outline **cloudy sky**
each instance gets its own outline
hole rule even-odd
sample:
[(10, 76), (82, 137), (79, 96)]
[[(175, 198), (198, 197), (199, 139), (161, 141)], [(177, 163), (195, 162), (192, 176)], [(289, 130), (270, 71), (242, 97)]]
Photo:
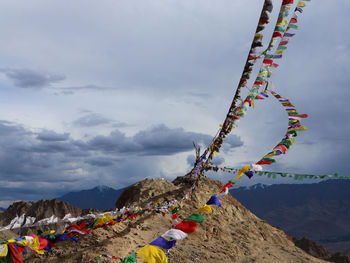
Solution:
[[(102, 185), (120, 188), (147, 177), (160, 177), (172, 179), (189, 171), (193, 160), (194, 151), (192, 142), (207, 145), (217, 131), (226, 114), (243, 68), (255, 30), (263, 1), (199, 0), (88, 1), (84, 0), (68, 1), (51, 0), (13, 1), (0, 1), (1, 14), (0, 19), (1, 44), (0, 53), (0, 206), (5, 206), (14, 200), (34, 200), (57, 197), (67, 192)], [(304, 121), (309, 130), (298, 137), (295, 146), (273, 166), (267, 169), (278, 171), (323, 174), (336, 173), (347, 175), (347, 166), (350, 125), (348, 121), (350, 91), (347, 87), (350, 79), (347, 67), (350, 59), (348, 34), (350, 0), (318, 0), (309, 2), (299, 20), (299, 30), (291, 42), (272, 79), (276, 91), (290, 99), (301, 113), (308, 113), (310, 117)], [(216, 160), (220, 164), (233, 167), (255, 162), (274, 147), (283, 136), (287, 125), (287, 116), (277, 101), (271, 97), (257, 103), (228, 138)], [(242, 180), (242, 185), (262, 182), (255, 178)], [(274, 18), (276, 18), (281, 0), (274, 0)], [(270, 39), (273, 21), (265, 33), (265, 42)], [(224, 180), (230, 179), (229, 175), (217, 174)]]

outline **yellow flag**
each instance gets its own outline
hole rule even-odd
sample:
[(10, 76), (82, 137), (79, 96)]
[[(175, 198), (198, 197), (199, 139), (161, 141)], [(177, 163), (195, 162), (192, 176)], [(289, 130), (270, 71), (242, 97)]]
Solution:
[(55, 230), (49, 230), (44, 232), (40, 235), (45, 235), (54, 234), (55, 232)]
[(276, 150), (272, 150), (274, 151), (272, 152), (271, 153), (264, 156), (263, 158), (267, 158), (270, 157), (275, 156), (276, 152)]
[(97, 219), (95, 223), (94, 222), (94, 226), (99, 226), (104, 224), (112, 220), (112, 219), (110, 215), (111, 214), (105, 214), (105, 215)]
[(267, 71), (263, 71), (265, 72), (258, 73), (258, 76), (267, 77), (268, 73)]
[(275, 55), (278, 55), (283, 53), (286, 49), (282, 50), (277, 50), (275, 53)]
[(260, 40), (260, 42), (263, 38), (263, 35), (261, 34), (255, 34), (254, 39), (254, 41)]
[(17, 244), (23, 247), (25, 247), (29, 246), (29, 242), (26, 240), (20, 240), (22, 241), (17, 241)]
[(288, 140), (292, 143), (290, 144), (293, 145), (295, 141), (295, 138), (293, 137), (290, 138), (286, 140)]
[(300, 127), (294, 128), (291, 129), (288, 129), (288, 132), (293, 131), (305, 131), (308, 129), (304, 126)]
[(8, 247), (5, 243), (4, 245), (0, 245), (0, 258), (5, 257), (7, 256), (8, 252)]
[(43, 251), (39, 251), (39, 247), (40, 245), (39, 240), (38, 238), (34, 238), (33, 237), (32, 242), (30, 246), (32, 249), (34, 251), (39, 254), (44, 254), (44, 252)]
[(245, 166), (239, 170), (237, 177), (233, 180), (237, 181), (246, 171), (247, 173), (250, 169), (250, 165), (247, 165)]
[(281, 19), (277, 24), (277, 26), (281, 26), (284, 27), (288, 24), (288, 20), (284, 19)]
[(302, 8), (306, 6), (306, 3), (305, 3), (301, 1), (299, 1), (297, 5), (297, 7), (301, 7)]
[(146, 246), (137, 251), (136, 253), (140, 256), (148, 263), (167, 263), (168, 261), (164, 252), (160, 249), (154, 246), (150, 245), (146, 245)]
[(212, 213), (212, 209), (210, 205), (205, 204), (204, 206), (194, 212), (194, 213), (207, 212)]

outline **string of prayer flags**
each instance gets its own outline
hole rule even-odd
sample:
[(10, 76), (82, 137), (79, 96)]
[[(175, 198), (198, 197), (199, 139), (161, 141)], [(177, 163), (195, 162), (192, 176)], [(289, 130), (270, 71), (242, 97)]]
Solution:
[[(97, 256), (93, 258), (92, 258), (85, 262), (91, 262), (99, 260), (103, 258), (114, 259), (118, 260), (118, 258), (114, 256), (106, 255), (108, 254), (101, 254)], [(122, 263), (126, 262), (131, 263), (136, 262), (136, 259), (134, 255), (135, 261), (122, 261), (124, 260), (119, 258), (119, 261), (120, 259)], [(131, 256), (127, 258), (133, 257)]]
[[(264, 171), (260, 170), (258, 171), (254, 171), (254, 174), (260, 176), (268, 176), (266, 177), (276, 179), (278, 175), (279, 176), (283, 178), (292, 178), (296, 180), (302, 181), (306, 179), (345, 179), (350, 180), (350, 177), (344, 176), (340, 176), (336, 173), (333, 175), (316, 175), (306, 174), (288, 173), (280, 172)], [(240, 170), (237, 168), (226, 167), (220, 168), (216, 166), (217, 169), (212, 169), (215, 167), (211, 165), (212, 166), (209, 166), (207, 170), (211, 170), (216, 172), (220, 171), (228, 173), (235, 173)]]
[[(282, 3), (279, 13), (278, 18), (276, 23), (274, 32), (273, 33), (268, 47), (263, 53), (264, 59), (255, 82), (254, 83), (253, 88), (246, 98), (250, 99), (251, 96), (254, 99), (264, 99), (258, 93), (259, 89), (266, 84), (265, 90), (268, 84), (268, 80), (272, 73), (271, 68), (277, 68), (278, 64), (274, 63), (273, 59), (282, 57), (282, 53), (286, 50), (286, 47), (282, 45), (279, 46), (274, 54), (268, 54), (268, 52), (272, 50), (275, 46), (279, 38), (283, 40), (284, 36), (282, 33), (285, 33), (286, 29), (284, 27), (288, 25), (288, 20), (284, 18), (288, 15), (292, 5), (295, 1), (286, 1)], [(247, 172), (248, 177), (253, 175), (249, 172)], [(284, 43), (289, 43), (285, 39)]]
[(265, 54), (265, 55), (274, 48), (277, 43), (279, 37), (281, 40), (283, 37), (282, 32), (283, 34), (284, 30), (283, 28), (288, 24), (288, 20), (283, 18), (287, 16), (288, 16), (290, 8), (293, 3), (293, 0), (291, 1), (283, 1), (279, 12), (277, 21), (275, 25), (275, 29), (273, 33), (269, 44), (267, 49), (262, 53)]
[[(244, 106), (241, 110), (239, 107), (236, 107), (236, 103), (240, 98), (239, 93), (240, 95), (241, 88), (246, 86), (247, 80), (249, 80), (251, 74), (253, 70), (254, 63), (263, 56), (256, 54), (256, 48), (262, 46), (262, 42), (263, 36), (260, 32), (264, 30), (265, 26), (264, 25), (269, 23), (269, 13), (271, 13), (273, 8), (272, 0), (265, 0), (264, 3), (254, 37), (251, 47), (249, 51), (247, 60), (237, 88), (236, 93), (233, 99), (227, 115), (222, 127), (219, 132), (218, 136), (215, 136), (213, 142), (204, 152), (200, 158), (204, 161), (200, 163), (196, 163), (193, 169), (193, 175), (196, 179), (198, 173), (202, 172), (207, 162), (211, 160), (214, 157), (221, 147), (223, 139), (229, 134), (234, 126), (234, 122), (239, 121), (240, 117), (245, 116), (245, 111)], [(255, 88), (252, 92), (253, 95), (256, 91), (257, 92)], [(205, 156), (209, 153), (208, 157)], [(254, 105), (253, 103), (250, 105)]]
[[(202, 161), (196, 163), (193, 169), (195, 172), (194, 176), (197, 176), (199, 171), (206, 169), (211, 160), (220, 149), (224, 139), (231, 131), (235, 123), (245, 116), (248, 108), (254, 106), (254, 99), (262, 99), (267, 96), (259, 96), (260, 88), (264, 87), (265, 92), (268, 86), (268, 80), (273, 72), (269, 69), (278, 67), (278, 64), (274, 63), (273, 59), (282, 57), (282, 53), (288, 48), (286, 46), (289, 42), (289, 38), (295, 35), (286, 31), (293, 29), (297, 29), (297, 15), (293, 16), (294, 19), (291, 24), (286, 18), (294, 2), (293, 0), (283, 0), (278, 19), (268, 47), (260, 56), (256, 55), (256, 47), (261, 47), (262, 43), (263, 35), (259, 33), (264, 29), (264, 25), (269, 22), (269, 15), (265, 9), (267, 1), (265, 2), (254, 38), (236, 93), (224, 122), (217, 136), (214, 137), (213, 142), (204, 152), (200, 159)], [(235, 181), (245, 173), (250, 179), (255, 173), (262, 173), (262, 164), (270, 164), (276, 161), (272, 157), (277, 154), (283, 154), (293, 143), (297, 131), (305, 130), (305, 128), (299, 124), (297, 119), (289, 120), (293, 122), (289, 124), (287, 133), (280, 143), (275, 147), (274, 151), (263, 157), (260, 161), (253, 165), (247, 165), (237, 171), (238, 175), (234, 181), (226, 184), (219, 195), (213, 195), (204, 206), (196, 211), (195, 214), (208, 211), (212, 212), (211, 205), (222, 206), (218, 197), (221, 197), (228, 193), (228, 188), (233, 186)], [(246, 85), (256, 60), (263, 58), (262, 64), (257, 77), (245, 100), (240, 98), (240, 89)], [(186, 219), (175, 226), (173, 230), (179, 230), (186, 233), (193, 233), (197, 225), (197, 217), (192, 214)], [(277, 99), (281, 98), (282, 107), (289, 106), (285, 108), (288, 116), (294, 116), (297, 118), (301, 118), (300, 114), (285, 99), (272, 93)], [(279, 38), (281, 43), (277, 48), (274, 55), (267, 53), (274, 48)], [(298, 3), (296, 8), (301, 8), (306, 6)], [(237, 100), (241, 100), (241, 104), (236, 106)], [(203, 222), (200, 218), (198, 222)], [(288, 27), (289, 23), (293, 26)], [(197, 169), (201, 166), (201, 170)], [(209, 153), (208, 157), (205, 156)]]
[(119, 258), (115, 256), (113, 256), (106, 254), (101, 254), (93, 258), (91, 258), (85, 263), (97, 261), (104, 258), (112, 259), (117, 260), (121, 263), (133, 263), (137, 262), (136, 256), (134, 252), (133, 254), (125, 258)]
[(286, 49), (288, 47), (286, 47), (289, 41), (289, 38), (294, 36), (296, 34), (294, 33), (288, 33), (290, 29), (292, 29), (297, 30), (298, 28), (297, 21), (298, 23), (298, 16), (297, 12), (302, 12), (301, 8), (306, 6), (306, 5), (303, 1), (299, 1), (295, 10), (283, 35), (282, 41), (280, 42), (278, 47), (275, 53), (274, 54), (274, 59), (278, 59), (282, 58), (282, 54)]
[(306, 179), (345, 179), (350, 180), (350, 177), (343, 176), (339, 176), (336, 172), (334, 175), (320, 175), (300, 174), (292, 173), (272, 172), (264, 171), (262, 172), (255, 173), (259, 176), (267, 176), (267, 178), (271, 178), (276, 179), (278, 175), (279, 176), (283, 178), (292, 178), (295, 180), (302, 181)]
[[(293, 120), (290, 124), (291, 119), (289, 117), (289, 122), (286, 134), (283, 138), (272, 151), (267, 154), (259, 161), (255, 164), (262, 165), (268, 165), (273, 163), (276, 161), (273, 159), (269, 157), (271, 157), (286, 153), (286, 152), (294, 142), (295, 138), (297, 135), (296, 131), (303, 131), (307, 130), (305, 126), (301, 126), (300, 120)], [(286, 111), (289, 116), (307, 117), (307, 114), (298, 115), (300, 114), (298, 112), (291, 103), (289, 99), (282, 97), (274, 91), (270, 90), (270, 92), (281, 104)]]
[(168, 262), (167, 257), (164, 253), (160, 248), (168, 250), (172, 248), (176, 244), (176, 240), (182, 240), (186, 238), (188, 233), (193, 233), (198, 225), (198, 223), (202, 223), (206, 217), (198, 212), (212, 212), (211, 205), (222, 206), (218, 199), (214, 194), (202, 208), (188, 216), (185, 220), (181, 222), (173, 228), (169, 230), (160, 237), (154, 240), (150, 243), (136, 252), (140, 256), (148, 263), (164, 262)]
[[(37, 235), (25, 236), (21, 238), (13, 239), (5, 241), (0, 241), (0, 246), (4, 255), (6, 251), (8, 257), (10, 257), (9, 246), (7, 245), (12, 244), (19, 249), (18, 256), (25, 251), (27, 246), (34, 252), (40, 254), (44, 254), (44, 251), (50, 251), (56, 242), (66, 241), (71, 239), (78, 243), (78, 239), (73, 236), (82, 235), (88, 235), (91, 231), (99, 228), (103, 226), (108, 226), (119, 222), (123, 222), (128, 219), (145, 214), (145, 212), (162, 211), (172, 208), (172, 212), (177, 210), (182, 207), (182, 202), (190, 197), (192, 193), (196, 191), (196, 183), (193, 183), (190, 189), (183, 198), (178, 200), (176, 199), (169, 203), (165, 203), (158, 207), (156, 205), (158, 201), (149, 204), (148, 207), (142, 209), (137, 207), (126, 209), (122, 209), (121, 213), (117, 212), (117, 216), (112, 216), (115, 212), (106, 213), (101, 216), (94, 219), (89, 218), (89, 221), (84, 221), (78, 225), (72, 224), (65, 229), (63, 234), (59, 232), (57, 233), (53, 230), (42, 232), (41, 230), (37, 231)], [(172, 229), (164, 236), (169, 235), (175, 239), (182, 239), (187, 237), (187, 234), (177, 229)], [(89, 260), (88, 263), (100, 259), (105, 258), (118, 259), (105, 254), (102, 254)], [(120, 261), (129, 263), (136, 262), (135, 256), (131, 256)], [(167, 241), (163, 242), (165, 247), (170, 247), (175, 244), (174, 240)], [(2, 262), (2, 258), (0, 258), (0, 262)], [(177, 214), (172, 214), (175, 215), (177, 218)], [(156, 240), (159, 242), (160, 239)]]

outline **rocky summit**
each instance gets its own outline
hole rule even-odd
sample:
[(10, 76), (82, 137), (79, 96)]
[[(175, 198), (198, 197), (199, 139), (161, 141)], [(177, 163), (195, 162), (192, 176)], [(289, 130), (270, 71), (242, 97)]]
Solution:
[[(291, 262), (327, 262), (309, 255), (294, 244), (292, 239), (281, 230), (270, 225), (257, 217), (244, 207), (235, 199), (230, 194), (221, 199), (222, 207), (214, 206), (212, 214), (205, 214), (205, 219), (189, 237), (177, 243), (170, 251), (169, 262), (266, 262), (272, 263)], [(31, 254), (26, 257), (27, 262), (84, 262), (101, 254), (105, 254), (122, 258), (129, 256), (161, 235), (171, 228), (171, 214), (167, 214), (152, 212), (132, 220), (103, 227), (91, 232), (88, 236), (80, 236), (78, 244), (71, 240), (57, 243), (51, 252), (44, 255)], [(161, 198), (161, 202), (181, 197), (189, 188), (188, 183), (177, 180), (175, 185), (169, 181), (161, 179), (148, 179), (135, 184), (121, 196), (117, 202), (119, 206), (144, 204)], [(224, 185), (220, 182), (205, 178), (190, 200), (184, 201), (183, 208), (178, 211), (179, 219), (184, 219), (196, 210), (204, 205), (213, 194), (217, 194)], [(138, 262), (143, 262), (142, 258), (138, 257)], [(105, 263), (110, 259), (103, 258)], [(110, 262), (116, 262), (112, 258)]]

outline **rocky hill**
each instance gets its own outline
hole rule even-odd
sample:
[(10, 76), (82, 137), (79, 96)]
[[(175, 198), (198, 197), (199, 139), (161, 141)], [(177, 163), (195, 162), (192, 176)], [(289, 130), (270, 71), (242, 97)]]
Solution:
[[(203, 223), (199, 225), (194, 233), (189, 235), (185, 240), (178, 241), (176, 245), (170, 252), (169, 262), (243, 262), (267, 262), (271, 263), (290, 262), (326, 262), (308, 254), (294, 244), (291, 238), (278, 228), (273, 227), (257, 217), (244, 207), (229, 194), (221, 199), (222, 207), (215, 207), (212, 214), (207, 214)], [(122, 258), (128, 256), (164, 233), (171, 228), (171, 219), (169, 214), (151, 213), (130, 221), (100, 228), (85, 236), (79, 238), (79, 244), (69, 241), (57, 243), (52, 252), (44, 255), (29, 255), (28, 262), (83, 262), (102, 254), (107, 254)], [(166, 180), (156, 179), (142, 181), (132, 186), (130, 190), (126, 190), (117, 202), (118, 206), (122, 206), (130, 204), (146, 203), (159, 198), (163, 201), (181, 197), (188, 188), (188, 184), (178, 181), (174, 184)], [(179, 212), (179, 218), (183, 219), (206, 203), (212, 194), (218, 193), (223, 186), (221, 182), (205, 179), (191, 200), (186, 200), (183, 207)], [(137, 262), (144, 262), (139, 257)]]

